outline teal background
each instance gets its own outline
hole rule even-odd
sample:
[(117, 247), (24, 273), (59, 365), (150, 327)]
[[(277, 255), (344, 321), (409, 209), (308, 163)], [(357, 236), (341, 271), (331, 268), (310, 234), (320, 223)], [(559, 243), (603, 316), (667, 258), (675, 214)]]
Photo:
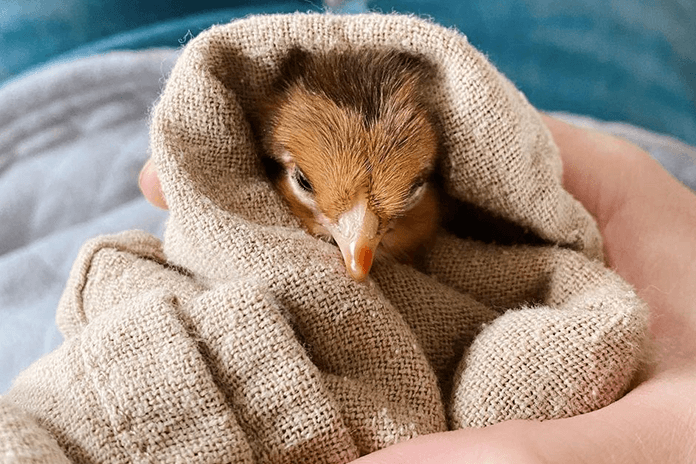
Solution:
[[(347, 11), (409, 12), (428, 17), (448, 27), (456, 27), (526, 94), (532, 103), (543, 110), (557, 110), (589, 115), (600, 119), (621, 121), (674, 136), (696, 146), (696, 4), (691, 0), (570, 0), (555, 2), (549, 0), (447, 1), (417, 0), (350, 0), (345, 7)], [(1, 0), (0, 5), (0, 84), (48, 63), (116, 49), (137, 49), (158, 46), (179, 47), (208, 26), (251, 14), (299, 11), (322, 11), (320, 1), (255, 2), (200, 0), (195, 1), (75, 0)]]

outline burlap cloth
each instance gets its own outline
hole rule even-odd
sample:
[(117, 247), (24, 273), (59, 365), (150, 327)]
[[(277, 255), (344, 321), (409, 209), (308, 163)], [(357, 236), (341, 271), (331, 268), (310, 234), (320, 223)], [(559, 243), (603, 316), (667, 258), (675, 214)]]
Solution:
[[(562, 167), (556, 148), (538, 115), (521, 94), (458, 33), (413, 17), (390, 15), (337, 16), (300, 14), (252, 17), (207, 30), (186, 46), (153, 113), (150, 144), (171, 213), (164, 243), (139, 231), (98, 238), (86, 244), (77, 260), (56, 316), (66, 339), (62, 346), (24, 372), (0, 403), (0, 451), (18, 462), (42, 462), (47, 456), (75, 462), (344, 462), (410, 437), (461, 427), (480, 427), (511, 419), (546, 419), (567, 417), (601, 408), (624, 394), (639, 363), (646, 336), (647, 310), (630, 287), (601, 263), (601, 239), (591, 216), (560, 186)], [(540, 243), (504, 245), (459, 237), (443, 229), (420, 269), (379, 258), (365, 284), (348, 278), (338, 249), (305, 233), (265, 177), (247, 116), (268, 91), (284, 52), (296, 44), (311, 50), (393, 47), (421, 54), (437, 66), (439, 77), (433, 95), (442, 119), (446, 157), (442, 170), (447, 193), (528, 230)]]

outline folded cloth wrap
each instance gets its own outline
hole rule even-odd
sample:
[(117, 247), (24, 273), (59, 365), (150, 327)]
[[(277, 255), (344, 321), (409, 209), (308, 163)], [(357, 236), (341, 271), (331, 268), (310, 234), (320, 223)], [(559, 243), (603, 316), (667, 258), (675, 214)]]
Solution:
[[(342, 462), (416, 436), (461, 427), (480, 427), (512, 419), (548, 419), (568, 417), (604, 407), (625, 393), (642, 359), (647, 331), (647, 309), (630, 286), (602, 264), (601, 239), (593, 219), (561, 186), (562, 169), (558, 151), (535, 109), (461, 34), (414, 17), (376, 14), (352, 16), (298, 14), (251, 17), (204, 31), (185, 47), (152, 114), (151, 147), (171, 213), (163, 243), (141, 231), (94, 239), (82, 248), (56, 315), (66, 340), (62, 346), (24, 372), (0, 403), (0, 454), (19, 456), (31, 440), (73, 462)], [(338, 248), (306, 233), (265, 176), (248, 116), (269, 91), (285, 53), (294, 46), (316, 51), (391, 47), (419, 54), (435, 65), (438, 75), (432, 98), (442, 118), (444, 157), (440, 174), (447, 194), (518, 226), (539, 239), (534, 243), (504, 245), (462, 237), (442, 228), (418, 269), (379, 256), (366, 283), (355, 282), (347, 275)], [(18, 462), (35, 462), (29, 452)]]

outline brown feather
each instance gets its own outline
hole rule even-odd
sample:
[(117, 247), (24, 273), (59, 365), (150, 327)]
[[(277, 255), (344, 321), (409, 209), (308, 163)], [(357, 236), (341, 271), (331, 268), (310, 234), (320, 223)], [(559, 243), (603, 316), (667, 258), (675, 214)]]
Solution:
[[(282, 63), (279, 77), (263, 113), (262, 143), (266, 152), (281, 165), (285, 174), (277, 177), (276, 185), (294, 213), (301, 218), (309, 231), (317, 235), (327, 234), (321, 221), (335, 221), (360, 198), (365, 197), (369, 208), (379, 219), (379, 233), (384, 234), (380, 248), (402, 261), (408, 261), (430, 241), (438, 225), (438, 207), (434, 189), (429, 185), (420, 186), (431, 177), (439, 150), (439, 139), (436, 120), (428, 100), (429, 86), (435, 75), (434, 68), (419, 56), (393, 50), (381, 51), (359, 50), (320, 54), (293, 49)], [(311, 187), (312, 208), (299, 197), (290, 177), (297, 169), (301, 170)], [(420, 191), (417, 201), (413, 201), (413, 191)]]

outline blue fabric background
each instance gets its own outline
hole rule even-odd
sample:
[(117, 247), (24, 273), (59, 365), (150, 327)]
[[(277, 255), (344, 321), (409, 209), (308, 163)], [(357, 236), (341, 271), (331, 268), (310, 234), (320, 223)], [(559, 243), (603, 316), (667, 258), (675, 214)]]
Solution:
[(146, 1), (130, 0), (1, 0), (0, 10), (0, 82), (16, 76), (32, 67), (52, 60), (59, 56), (63, 59), (116, 49), (137, 49), (149, 47), (177, 47), (212, 24), (227, 22), (234, 18), (252, 14), (318, 10), (316, 6), (302, 0), (274, 1), (247, 2), (238, 0), (150, 0)]
[[(560, 110), (589, 115), (602, 119), (622, 121), (675, 136), (696, 146), (696, 3), (691, 0), (568, 0), (561, 2), (546, 0), (496, 0), (445, 1), (425, 0), (375, 0), (366, 3), (370, 9), (386, 12), (410, 12), (431, 17), (441, 24), (458, 28), (480, 49), (526, 94), (532, 103), (544, 110)], [(241, 1), (197, 0), (153, 0), (146, 2), (131, 0), (3, 0), (0, 7), (0, 83), (38, 65), (59, 57), (65, 59), (115, 49), (135, 49), (153, 46), (178, 46), (210, 25), (254, 13), (322, 10), (320, 1), (254, 2), (253, 7)], [(348, 9), (355, 12), (364, 9), (366, 1), (352, 0)]]
[(492, 62), (523, 91), (534, 105), (545, 110), (557, 110), (589, 115), (602, 119), (627, 122), (656, 131), (671, 134), (696, 146), (696, 3), (692, 0), (565, 0), (561, 2), (549, 0), (442, 1), (430, 0), (377, 0), (370, 5), (383, 11), (407, 11), (430, 16), (442, 25), (456, 27), (467, 35), (471, 43), (486, 53)]

